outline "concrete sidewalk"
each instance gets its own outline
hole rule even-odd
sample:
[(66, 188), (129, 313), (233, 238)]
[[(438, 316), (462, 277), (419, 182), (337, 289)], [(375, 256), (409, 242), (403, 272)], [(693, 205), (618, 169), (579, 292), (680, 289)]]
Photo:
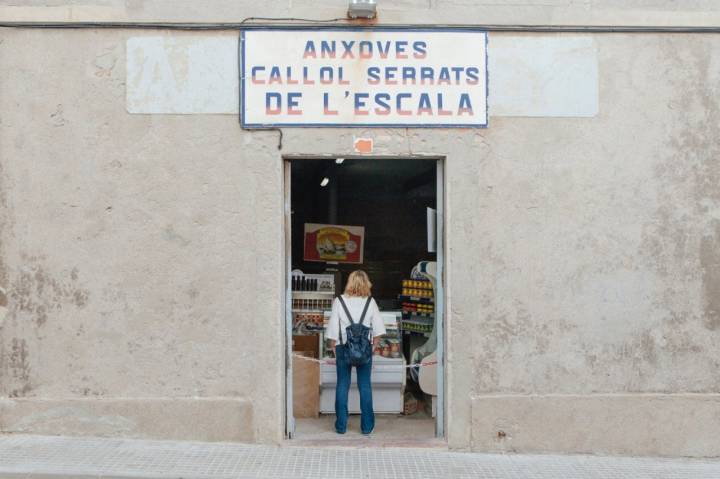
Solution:
[(279, 447), (237, 444), (57, 437), (13, 435), (0, 437), (0, 478), (87, 478), (92, 477), (115, 478), (262, 478), (291, 479), (314, 478), (432, 479), (436, 478), (509, 479), (612, 479), (624, 478), (641, 479), (720, 479), (720, 461), (700, 460), (541, 455), (498, 455), (458, 453), (435, 449), (402, 449)]

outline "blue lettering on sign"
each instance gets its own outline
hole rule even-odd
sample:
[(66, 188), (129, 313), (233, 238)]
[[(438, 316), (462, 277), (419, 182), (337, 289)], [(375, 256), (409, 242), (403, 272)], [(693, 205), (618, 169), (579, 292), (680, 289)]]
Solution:
[(369, 94), (365, 93), (356, 93), (354, 100), (354, 111), (356, 115), (366, 115), (369, 113), (366, 109), (366, 101), (369, 97)]
[[(443, 53), (432, 49), (433, 42), (394, 35), (394, 39), (372, 39), (373, 35), (355, 35), (344, 38), (335, 31), (330, 39), (315, 31), (312, 39), (302, 38), (302, 29), (296, 31), (299, 44), (295, 54), (298, 61), (278, 60), (282, 55), (267, 59), (267, 63), (254, 65), (243, 63), (243, 109), (246, 102), (245, 85), (251, 85), (261, 106), (264, 98), (264, 114), (276, 118), (275, 124), (282, 124), (281, 116), (292, 115), (299, 117), (312, 114), (313, 121), (320, 115), (328, 118), (327, 124), (332, 124), (333, 117), (338, 118), (339, 124), (355, 116), (369, 116), (376, 119), (377, 124), (408, 125), (408, 120), (397, 117), (412, 117), (418, 126), (423, 126), (422, 118), (430, 125), (469, 126), (485, 126), (485, 122), (479, 121), (478, 114), (487, 118), (486, 105), (479, 97), (486, 96), (485, 66), (468, 56), (458, 63), (449, 59), (443, 64)], [(391, 115), (394, 120), (379, 121)], [(303, 92), (309, 93), (305, 102)]]
[(379, 93), (375, 95), (375, 103), (379, 106), (374, 109), (376, 114), (381, 115), (388, 115), (391, 113), (391, 109), (389, 103), (391, 96), (386, 93)]
[(321, 58), (336, 58), (336, 41), (321, 41)]

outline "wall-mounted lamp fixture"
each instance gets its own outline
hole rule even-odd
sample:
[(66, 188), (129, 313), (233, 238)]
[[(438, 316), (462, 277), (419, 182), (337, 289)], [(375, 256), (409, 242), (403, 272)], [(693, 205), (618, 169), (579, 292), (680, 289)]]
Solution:
[(360, 18), (365, 19), (370, 19), (375, 18), (376, 14), (376, 0), (350, 0), (347, 14), (349, 18), (354, 19)]
[(320, 185), (322, 187), (324, 187), (328, 185), (330, 180), (328, 177), (324, 177), (321, 182)]

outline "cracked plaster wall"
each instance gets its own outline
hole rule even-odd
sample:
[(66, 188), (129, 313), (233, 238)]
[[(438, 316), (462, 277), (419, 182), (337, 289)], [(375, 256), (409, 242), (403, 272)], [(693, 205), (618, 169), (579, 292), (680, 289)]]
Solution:
[[(446, 154), (448, 325), (448, 434), (451, 447), (510, 450), (567, 450), (571, 447), (548, 438), (583, 423), (561, 424), (543, 434), (522, 417), (530, 411), (523, 398), (552, 395), (600, 399), (596, 414), (612, 414), (616, 397), (703, 395), (718, 411), (720, 308), (720, 174), (716, 128), (719, 120), (720, 40), (712, 35), (597, 35), (601, 110), (596, 118), (492, 118), (488, 130), (285, 130), (282, 154), (347, 154), (354, 135), (374, 137), (376, 154)], [(275, 132), (241, 132), (233, 115), (128, 115), (125, 109), (124, 41), (137, 31), (0, 31), (0, 186), (2, 303), (7, 310), (1, 326), (0, 395), (10, 398), (241, 397), (252, 403), (252, 439), (274, 442), (282, 435), (283, 383), (281, 335), (282, 259), (282, 165)], [(686, 455), (720, 455), (714, 442), (693, 447), (715, 423), (692, 423), (692, 402), (679, 401), (668, 413), (685, 414), (688, 421), (656, 433), (681, 435)], [(496, 396), (520, 399), (520, 412), (498, 412), (482, 404)], [(665, 453), (649, 436), (643, 443), (618, 452)], [(619, 451), (601, 447), (603, 430), (582, 451)], [(652, 416), (652, 400), (637, 406)], [(508, 431), (493, 439), (498, 425)]]

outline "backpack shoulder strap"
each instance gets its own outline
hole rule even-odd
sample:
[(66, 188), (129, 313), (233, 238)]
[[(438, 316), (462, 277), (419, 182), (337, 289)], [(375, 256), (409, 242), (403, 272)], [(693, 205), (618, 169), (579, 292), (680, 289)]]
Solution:
[[(351, 324), (355, 324), (351, 315), (344, 300), (341, 295), (339, 296), (338, 297), (339, 301), (345, 312)], [(363, 315), (364, 317), (364, 312)]]
[(362, 324), (365, 318), (367, 311), (372, 300), (372, 299), (371, 295), (367, 300), (364, 307), (359, 323)]

